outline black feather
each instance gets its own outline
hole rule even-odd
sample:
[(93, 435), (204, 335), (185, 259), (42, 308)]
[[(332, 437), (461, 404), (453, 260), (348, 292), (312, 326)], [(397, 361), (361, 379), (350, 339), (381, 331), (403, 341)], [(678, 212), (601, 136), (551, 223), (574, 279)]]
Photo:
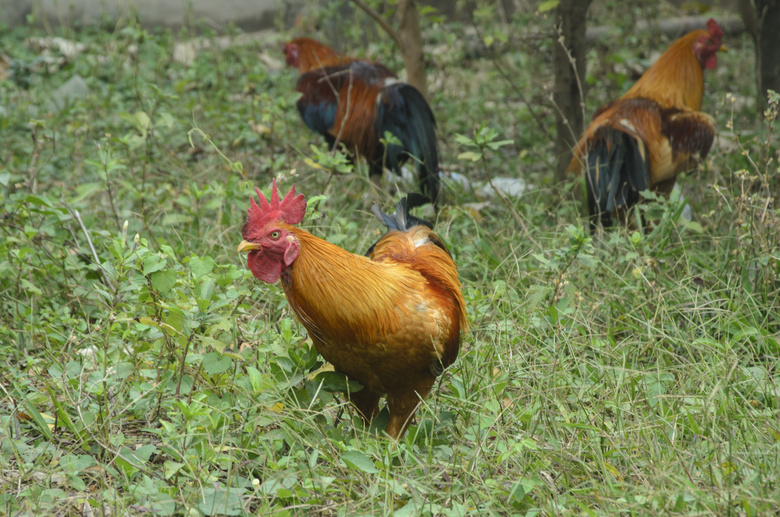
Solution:
[(411, 85), (399, 82), (387, 86), (384, 91), (386, 102), (380, 103), (377, 119), (378, 135), (382, 138), (385, 132), (392, 133), (403, 145), (391, 145), (385, 150), (386, 167), (399, 174), (403, 163), (410, 159), (414, 162), (421, 191), (426, 194), (435, 206), (440, 192), (438, 154), (435, 129), (436, 125), (435, 119), (430, 107), (421, 93)]
[[(434, 225), (430, 222), (419, 218), (410, 213), (411, 209), (430, 203), (430, 199), (422, 194), (416, 193), (410, 193), (397, 203), (395, 212), (391, 214), (384, 213), (378, 204), (374, 203), (372, 207), (372, 211), (377, 218), (388, 228), (388, 231), (396, 231), (405, 232), (417, 226), (424, 226), (432, 230)], [(443, 243), (434, 234), (431, 238), (431, 242), (442, 248), (449, 253)], [(371, 256), (378, 241), (366, 251), (366, 256)]]
[(596, 230), (599, 220), (604, 227), (611, 226), (613, 213), (617, 210), (625, 210), (639, 202), (639, 192), (648, 188), (649, 180), (649, 163), (647, 157), (643, 155), (641, 148), (643, 144), (627, 133), (605, 126), (595, 135), (593, 147), (588, 152), (586, 177), (591, 230)]

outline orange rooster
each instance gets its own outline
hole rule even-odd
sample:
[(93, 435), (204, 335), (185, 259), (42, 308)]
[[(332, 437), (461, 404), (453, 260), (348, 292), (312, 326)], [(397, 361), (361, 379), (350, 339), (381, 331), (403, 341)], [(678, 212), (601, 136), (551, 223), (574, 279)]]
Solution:
[(390, 413), (386, 432), (395, 439), (403, 435), (422, 400), (426, 398), (437, 376), (457, 358), (461, 332), (467, 330), (468, 324), (456, 266), (445, 246), (428, 224), (410, 215), (409, 209), (426, 201), (422, 195), (411, 195), (400, 202), (394, 215), (383, 214), (376, 205), (373, 210), (390, 230), (369, 249), (368, 257), (353, 254), (294, 226), (302, 220), (306, 207), (303, 194), (296, 196), (294, 186), (280, 203), (275, 180), (270, 203), (258, 189), (259, 204), (252, 199), (238, 252), (248, 252), (248, 267), (257, 278), (270, 284), (281, 280), (289, 306), (310, 336), (316, 349), (339, 371), (363, 385), (362, 389), (350, 394), (350, 400), (365, 420), (370, 421), (377, 415), (379, 398), (386, 394)]
[(625, 218), (629, 209), (639, 201), (639, 192), (648, 189), (667, 195), (671, 192), (678, 174), (692, 169), (710, 150), (715, 135), (715, 120), (707, 114), (700, 111), (704, 92), (703, 69), (714, 69), (717, 64), (716, 52), (722, 49), (723, 32), (714, 19), (708, 19), (707, 30), (693, 31), (675, 41), (665, 52), (622, 97), (599, 108), (574, 150), (574, 156), (568, 169), (571, 173), (585, 169), (592, 231), (601, 222), (605, 227), (611, 225), (613, 215)]
[[(397, 76), (385, 66), (375, 62), (360, 60), (341, 55), (331, 48), (310, 38), (298, 38), (287, 43), (283, 49), (287, 65), (298, 68), (300, 75), (296, 89), (303, 94), (296, 104), (301, 116), (308, 127), (324, 136), (331, 148), (342, 142), (353, 155), (365, 157), (369, 164), (371, 177), (376, 182), (386, 167), (399, 175), (403, 164), (410, 158), (414, 161), (421, 189), (435, 205), (439, 194), (439, 169), (434, 116), (423, 95), (414, 87), (398, 80)], [(382, 141), (387, 131), (398, 140), (386, 146)]]

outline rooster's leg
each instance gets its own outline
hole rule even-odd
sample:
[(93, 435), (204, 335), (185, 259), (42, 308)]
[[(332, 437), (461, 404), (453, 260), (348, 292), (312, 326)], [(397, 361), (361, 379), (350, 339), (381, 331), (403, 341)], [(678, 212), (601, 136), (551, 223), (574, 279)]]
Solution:
[(350, 393), (350, 401), (355, 407), (366, 422), (369, 423), (379, 413), (378, 404), (380, 396), (364, 387), (364, 388), (356, 392)]
[(426, 379), (418, 384), (417, 389), (408, 391), (400, 395), (392, 395), (388, 394), (388, 406), (390, 415), (386, 430), (387, 434), (394, 439), (398, 439), (398, 437), (403, 435), (411, 423), (414, 415), (422, 402), (427, 396), (433, 384), (433, 379), (428, 380)]
[(658, 192), (668, 197), (674, 188), (676, 182), (676, 178), (677, 177), (658, 182), (652, 188), (653, 191)]

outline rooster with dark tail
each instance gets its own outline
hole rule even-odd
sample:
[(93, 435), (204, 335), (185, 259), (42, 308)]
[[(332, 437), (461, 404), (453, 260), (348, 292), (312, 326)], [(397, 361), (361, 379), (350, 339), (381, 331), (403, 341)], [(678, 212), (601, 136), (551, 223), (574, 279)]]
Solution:
[[(287, 43), (284, 48), (286, 64), (299, 69), (300, 75), (296, 89), (303, 94), (296, 104), (301, 116), (308, 127), (324, 136), (331, 148), (342, 142), (354, 156), (362, 156), (368, 161), (371, 176), (374, 181), (382, 174), (385, 167), (400, 175), (401, 166), (410, 159), (414, 163), (421, 190), (436, 205), (440, 191), (438, 155), (434, 117), (430, 107), (421, 93), (411, 85), (400, 81), (394, 73), (379, 63), (343, 56), (331, 48), (310, 38), (298, 38)], [(387, 132), (394, 137), (393, 141), (383, 142)]]
[(673, 42), (665, 52), (622, 97), (599, 108), (575, 149), (569, 169), (572, 173), (585, 169), (592, 231), (600, 224), (610, 226), (614, 215), (625, 219), (628, 210), (639, 201), (639, 192), (648, 189), (668, 196), (674, 186), (677, 175), (695, 168), (699, 160), (706, 156), (710, 149), (716, 132), (714, 119), (701, 111), (704, 90), (703, 73), (705, 69), (716, 69), (717, 51), (726, 49), (722, 46), (723, 31), (714, 20), (709, 19), (706, 30), (695, 30)]

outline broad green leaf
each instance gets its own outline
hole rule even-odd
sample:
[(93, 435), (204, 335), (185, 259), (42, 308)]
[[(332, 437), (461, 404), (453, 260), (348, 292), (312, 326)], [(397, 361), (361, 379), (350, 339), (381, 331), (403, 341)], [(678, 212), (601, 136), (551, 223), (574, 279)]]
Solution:
[(322, 384), (322, 389), (328, 392), (354, 392), (362, 389), (362, 385), (356, 381), (349, 380), (345, 374), (333, 371), (321, 371), (313, 380), (313, 382), (318, 385)]
[(392, 513), (393, 517), (411, 517), (416, 516), (421, 514), (420, 509), (414, 502), (414, 500), (412, 500), (403, 506), (394, 510)]
[(660, 398), (666, 393), (665, 384), (658, 379), (654, 379), (652, 380), (648, 380), (647, 385), (647, 394), (648, 402), (650, 406), (656, 406), (660, 402)]
[(685, 221), (685, 226), (687, 229), (700, 234), (704, 232), (704, 230), (701, 224), (695, 221)]
[(513, 144), (515, 142), (512, 140), (499, 140), (501, 141), (489, 142), (487, 144), (488, 147), (493, 150), (497, 150), (499, 148), (504, 146)]
[(215, 375), (227, 371), (232, 365), (232, 360), (215, 352), (211, 352), (203, 356), (203, 365), (209, 375)]
[(155, 254), (149, 254), (144, 258), (143, 265), (143, 274), (146, 276), (161, 270), (165, 268), (167, 264), (166, 259), (162, 258)]
[(262, 392), (266, 387), (263, 376), (258, 369), (250, 366), (246, 368), (246, 371), (253, 391), (256, 393)]
[(476, 162), (480, 160), (483, 154), (479, 152), (469, 151), (458, 154), (458, 160), (468, 160)]
[(240, 515), (242, 505), (240, 493), (244, 491), (237, 487), (227, 487), (220, 485), (216, 488), (208, 487), (202, 490), (203, 496), (198, 505), (198, 509), (205, 515), (209, 516), (216, 515), (228, 515), (226, 516)]
[(209, 346), (215, 350), (220, 354), (224, 355), (224, 351), (227, 346), (227, 344), (223, 342), (208, 336), (201, 336), (200, 340), (202, 344)]
[(85, 469), (96, 465), (96, 461), (92, 456), (84, 454), (84, 455), (65, 454), (59, 461), (60, 465), (67, 474), (78, 475)]
[(173, 477), (178, 471), (182, 469), (186, 464), (172, 461), (164, 461), (164, 475), (165, 479), (169, 479)]
[(368, 473), (376, 473), (380, 471), (375, 467), (373, 463), (366, 455), (359, 451), (351, 450), (353, 451), (345, 451), (340, 458), (351, 468), (359, 470)]
[(306, 199), (307, 207), (307, 209), (312, 206), (317, 204), (328, 199), (328, 197), (324, 195), (316, 195)]
[(137, 123), (138, 127), (144, 130), (148, 129), (150, 125), (151, 121), (149, 117), (146, 113), (142, 111), (137, 111), (134, 116)]
[(525, 497), (527, 493), (523, 484), (521, 481), (516, 481), (513, 485), (510, 491), (510, 497), (513, 501), (517, 503), (521, 503)]
[(160, 271), (153, 273), (150, 277), (151, 283), (158, 292), (162, 294), (166, 293), (172, 289), (176, 282), (177, 275), (175, 270), (169, 270), (165, 271)]
[(476, 145), (473, 139), (464, 135), (458, 134), (456, 134), (455, 137), (456, 142), (463, 145), (469, 145), (473, 146)]
[(75, 189), (78, 195), (70, 200), (70, 205), (77, 205), (86, 198), (97, 192), (103, 193), (105, 189), (105, 184), (101, 182), (88, 182), (78, 185)]
[(121, 112), (118, 114), (119, 118), (127, 121), (134, 125), (140, 134), (145, 137), (147, 133), (151, 123), (149, 116), (143, 111), (139, 111), (133, 114), (125, 112)]
[(319, 164), (315, 162), (310, 158), (309, 157), (305, 157), (304, 159), (304, 163), (310, 167), (313, 168), (321, 170), (327, 170), (326, 168)]
[(146, 445), (134, 451), (127, 447), (121, 447), (119, 456), (116, 457), (114, 461), (116, 466), (121, 469), (125, 476), (130, 479), (143, 468), (151, 455), (156, 449), (154, 445)]
[(383, 140), (389, 145), (394, 145), (401, 146), (403, 145), (400, 139), (397, 137), (392, 133), (388, 131), (385, 131), (383, 136)]
[(31, 203), (52, 208), (54, 208), (54, 204), (45, 196), (37, 195), (28, 195), (25, 199), (26, 203)]
[(213, 258), (209, 256), (203, 258), (194, 256), (190, 258), (190, 268), (193, 274), (193, 277), (197, 279), (211, 272), (215, 266), (215, 262)]
[(149, 326), (156, 327), (160, 328), (160, 324), (157, 321), (150, 317), (144, 316), (137, 318), (138, 323)]
[(205, 312), (209, 306), (216, 282), (214, 278), (209, 277), (209, 278), (204, 279), (199, 287), (198, 292), (197, 300), (198, 306), (201, 312)]

